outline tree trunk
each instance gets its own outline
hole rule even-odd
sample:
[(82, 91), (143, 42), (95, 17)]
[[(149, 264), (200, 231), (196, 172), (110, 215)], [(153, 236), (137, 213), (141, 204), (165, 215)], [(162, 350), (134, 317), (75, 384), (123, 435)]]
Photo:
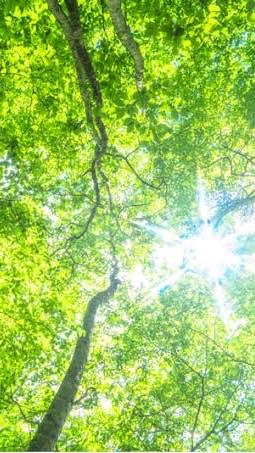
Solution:
[(55, 445), (58, 439), (64, 425), (67, 417), (71, 410), (75, 396), (77, 392), (86, 366), (95, 320), (96, 313), (99, 305), (108, 302), (115, 292), (120, 282), (117, 278), (113, 277), (109, 286), (106, 290), (98, 293), (89, 301), (84, 318), (83, 326), (85, 334), (78, 339), (70, 365), (60, 386), (34, 437), (31, 442), (27, 451), (54, 451)]

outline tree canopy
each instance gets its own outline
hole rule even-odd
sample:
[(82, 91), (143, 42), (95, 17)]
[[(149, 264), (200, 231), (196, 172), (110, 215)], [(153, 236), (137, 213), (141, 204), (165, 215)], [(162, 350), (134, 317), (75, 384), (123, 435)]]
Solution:
[[(2, 325), (0, 383), (0, 451), (234, 451), (255, 451), (254, 347), (255, 195), (255, 78), (255, 2), (251, 0), (140, 0), (78, 0), (0, 0), (1, 92), (0, 159), (1, 181), (0, 211), (1, 239), (1, 295), (0, 318)], [(223, 265), (219, 253), (206, 247), (209, 240), (225, 241)], [(61, 417), (54, 439), (48, 424)], [(46, 429), (49, 443), (41, 444)]]

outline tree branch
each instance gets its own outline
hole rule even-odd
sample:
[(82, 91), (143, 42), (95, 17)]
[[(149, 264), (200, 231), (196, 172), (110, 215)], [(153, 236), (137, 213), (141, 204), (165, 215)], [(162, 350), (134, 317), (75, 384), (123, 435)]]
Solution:
[(55, 17), (61, 26), (64, 32), (66, 37), (68, 36), (71, 37), (72, 33), (71, 25), (70, 25), (68, 17), (65, 14), (62, 9), (57, 0), (47, 0), (49, 9)]
[(204, 376), (201, 376), (201, 394), (199, 400), (198, 406), (196, 412), (195, 418), (193, 426), (191, 433), (191, 451), (193, 451), (194, 445), (194, 437), (198, 424), (198, 422), (205, 396), (205, 387)]
[(140, 176), (139, 175), (129, 161), (127, 157), (121, 154), (117, 154), (116, 157), (118, 157), (124, 160), (127, 164), (131, 170), (140, 182), (151, 188), (155, 190), (160, 190), (160, 186), (156, 186), (146, 181)]
[(144, 61), (139, 47), (137, 43), (134, 39), (121, 10), (121, 4), (120, 0), (105, 0), (110, 13), (115, 30), (121, 42), (126, 49), (132, 57), (134, 61), (135, 67), (135, 75), (137, 87), (138, 91), (141, 91), (143, 86)]
[(253, 193), (251, 194), (245, 198), (234, 200), (233, 201), (229, 203), (230, 204), (217, 213), (211, 220), (216, 229), (222, 222), (224, 217), (231, 212), (233, 212), (241, 208), (251, 205), (255, 202), (255, 194), (254, 196)]
[(87, 231), (97, 212), (97, 210), (100, 204), (100, 192), (97, 175), (96, 172), (96, 164), (97, 162), (95, 158), (94, 160), (91, 169), (93, 183), (96, 196), (96, 200), (93, 207), (92, 208), (88, 219), (82, 231), (78, 234), (72, 236), (69, 240), (77, 240), (79, 239), (86, 234)]
[(230, 401), (235, 392), (234, 392), (230, 395), (229, 399), (226, 404), (221, 410), (218, 415), (211, 429), (203, 436), (201, 438), (193, 447), (190, 451), (196, 451), (212, 434), (216, 434), (216, 435), (223, 432), (227, 430), (229, 426), (234, 422), (232, 421), (236, 421), (236, 417), (241, 406), (241, 404), (237, 406), (237, 407), (232, 418), (224, 424), (221, 428), (217, 429), (216, 429), (218, 424), (222, 421), (222, 417), (227, 410)]
[(98, 107), (102, 105), (102, 98), (100, 88), (87, 50), (83, 41), (83, 34), (81, 26), (78, 6), (76, 0), (66, 0), (65, 2), (69, 13), (69, 17), (66, 16), (58, 2), (58, 0), (47, 0), (49, 8), (59, 23), (66, 37), (72, 52), (74, 60), (81, 93), (85, 105), (87, 120), (91, 123), (92, 116), (91, 109), (91, 101), (88, 100), (89, 96), (87, 92), (87, 85), (89, 84)]
[[(100, 201), (100, 191), (96, 172), (96, 168), (100, 168), (102, 156), (106, 153), (108, 138), (104, 123), (98, 111), (98, 107), (102, 107), (102, 98), (100, 88), (87, 50), (83, 41), (83, 34), (81, 26), (80, 15), (77, 0), (65, 0), (68, 13), (67, 17), (59, 4), (58, 0), (47, 0), (49, 8), (59, 23), (65, 35), (71, 49), (75, 66), (78, 81), (81, 95), (84, 103), (87, 122), (92, 126), (92, 131), (95, 142), (95, 146), (94, 159), (91, 170), (93, 184), (96, 196), (96, 200), (92, 208), (88, 219), (81, 233), (72, 236), (71, 239), (80, 239), (87, 231), (96, 214)], [(90, 90), (91, 91), (97, 106), (95, 114), (93, 111), (93, 101)]]

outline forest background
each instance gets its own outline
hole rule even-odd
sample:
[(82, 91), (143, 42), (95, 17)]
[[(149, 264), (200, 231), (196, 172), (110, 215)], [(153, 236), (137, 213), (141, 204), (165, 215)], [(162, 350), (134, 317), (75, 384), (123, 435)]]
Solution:
[[(0, 216), (1, 234), (1, 287), (0, 451), (241, 451), (255, 451), (254, 334), (255, 312), (254, 296), (255, 244), (254, 236), (255, 116), (255, 1), (217, 0), (123, 0), (80, 1), (2, 0), (0, 4), (0, 36), (1, 58), (0, 81), (1, 111), (0, 158), (1, 180)], [(197, 246), (201, 231), (210, 235), (231, 259), (216, 257), (204, 238), (201, 251)]]

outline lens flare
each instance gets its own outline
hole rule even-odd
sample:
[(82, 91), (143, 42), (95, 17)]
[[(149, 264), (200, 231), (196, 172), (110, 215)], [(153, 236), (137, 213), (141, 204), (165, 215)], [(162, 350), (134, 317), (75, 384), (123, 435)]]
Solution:
[(186, 248), (190, 263), (198, 272), (204, 272), (212, 279), (216, 280), (221, 278), (225, 273), (227, 268), (237, 263), (238, 259), (234, 254), (229, 245), (227, 240), (214, 232), (212, 226), (205, 224), (199, 235), (193, 237), (188, 240)]
[(241, 271), (244, 269), (255, 272), (255, 253), (247, 253), (247, 235), (254, 236), (255, 232), (255, 222), (247, 222), (244, 224), (239, 220), (233, 224), (232, 231), (229, 233), (216, 231), (213, 226), (210, 219), (214, 216), (207, 199), (202, 180), (200, 177), (198, 185), (198, 207), (200, 219), (200, 224), (195, 234), (185, 235), (178, 236), (175, 232), (156, 225), (152, 225), (142, 221), (133, 222), (157, 238), (162, 244), (156, 244), (152, 256), (152, 260), (153, 264), (157, 270), (157, 274), (162, 276), (162, 272), (165, 274), (157, 285), (156, 284), (151, 292), (161, 294), (173, 285), (188, 272), (203, 275), (211, 284), (214, 291), (215, 301), (215, 306), (223, 323), (224, 323), (227, 329), (229, 338), (237, 334), (240, 327), (244, 324), (244, 320), (239, 320), (235, 319), (232, 305), (225, 292), (222, 282), (225, 278), (228, 270)]

